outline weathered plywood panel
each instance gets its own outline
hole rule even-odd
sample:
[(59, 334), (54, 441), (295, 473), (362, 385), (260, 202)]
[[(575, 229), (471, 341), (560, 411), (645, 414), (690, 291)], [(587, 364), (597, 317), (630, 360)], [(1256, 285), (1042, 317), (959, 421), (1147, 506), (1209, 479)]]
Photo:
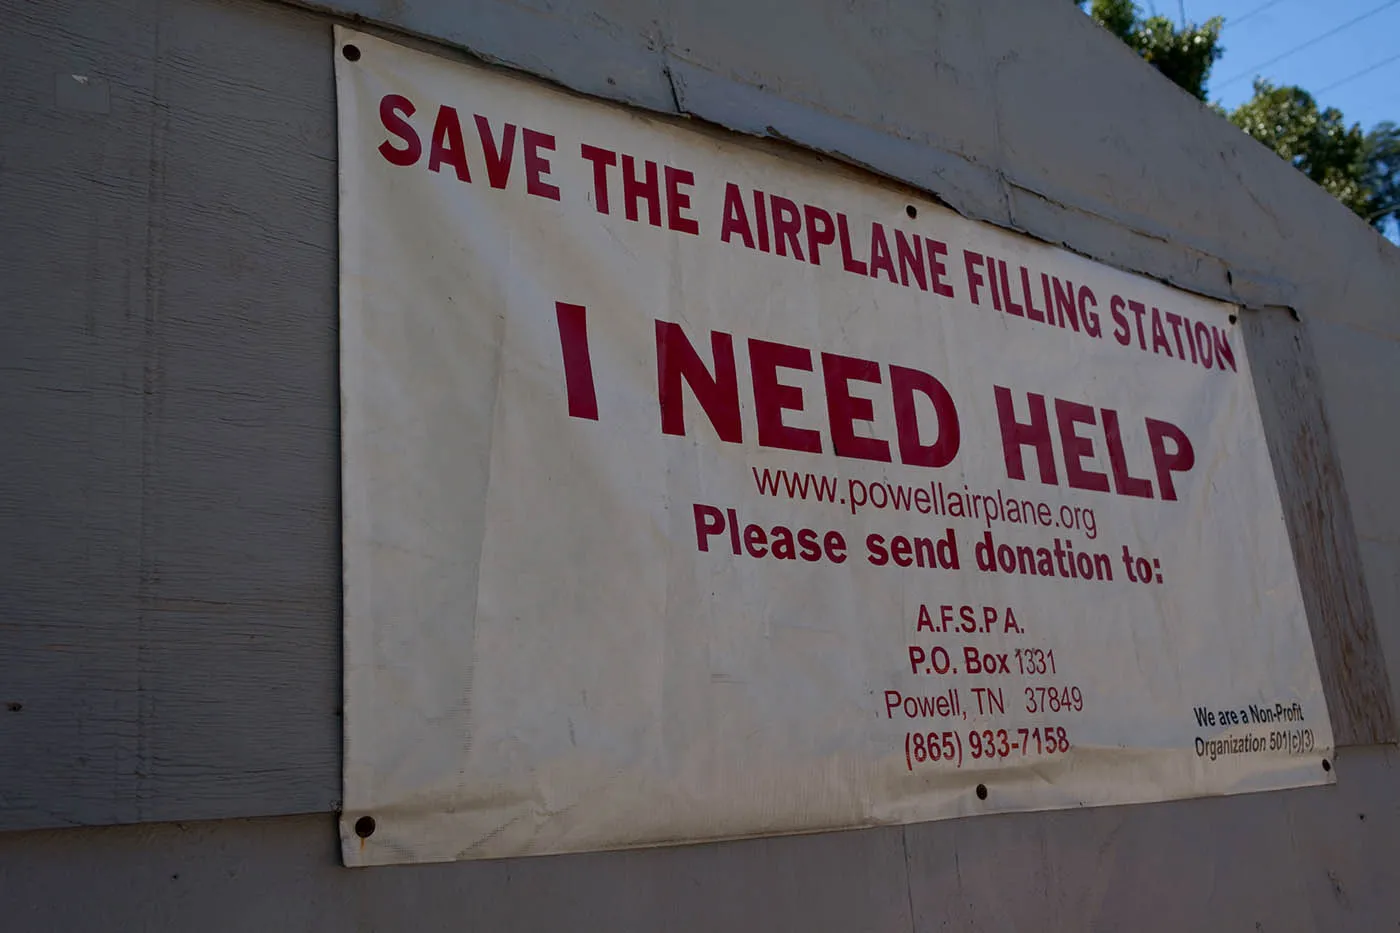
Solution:
[(331, 809), (339, 796), (339, 468), (336, 327), (335, 134), (329, 28), (306, 15), (249, 3), (171, 3), (160, 27), (158, 210), (153, 226), (158, 410), (148, 427), (154, 449), (145, 510), (150, 531), (147, 559), (156, 572), (146, 608), (150, 670), (148, 819), (232, 813), (247, 815)]
[(1346, 749), (1337, 756), (1338, 783), (1334, 787), (1133, 807), (985, 818), (909, 828), (909, 872), (916, 931), (1184, 931), (1371, 931), (1393, 928), (1400, 911), (1400, 894), (1384, 861), (1392, 858), (1393, 832), (1400, 828), (1400, 811), (1393, 798), (1397, 759), (1394, 749)]
[(142, 576), (143, 392), (148, 262), (150, 131), (155, 10), (118, 3), (5, 4), (0, 32), (0, 244), (0, 593), (0, 827), (64, 825), (136, 815), (130, 801), (140, 757), (137, 741), (142, 695), (138, 593)]
[(0, 371), (0, 708), (0, 828), (328, 810), (339, 796), (339, 569), (335, 261), (335, 137), (329, 25), (306, 14), (257, 3), (70, 0), (0, 4), (4, 148), (0, 193), (0, 278), (5, 286)]
[(1400, 463), (1400, 345), (1400, 301), (1396, 302), (1394, 319), (1388, 332), (1378, 332), (1329, 321), (1309, 320), (1309, 333), (1329, 417), (1334, 446), (1343, 464), (1358, 537), (1400, 544), (1400, 488), (1396, 481), (1396, 465)]
[[(339, 608), (334, 109), (328, 19), (264, 0), (1, 0), (0, 325), (0, 829), (327, 810), (339, 794)], [(1305, 311), (1394, 334), (1400, 257), (1277, 163), (1167, 86), (1072, 11), (1044, 4), (898, 4), (872, 17), (837, 1), (809, 9), (795, 32), (787, 4), (682, 3), (339, 0), (309, 4), (365, 14), (532, 69), (573, 87), (795, 140), (932, 189), (972, 215), (995, 218), (1093, 255), (1212, 292), (1227, 265), (1241, 295), (1286, 295)], [(1373, 398), (1369, 424), (1336, 421), (1365, 403), (1376, 367), (1355, 378), (1329, 345), (1320, 388), (1280, 329), (1250, 339), (1256, 374), (1277, 424), (1311, 424), (1324, 391), (1358, 524), (1376, 540), (1365, 565), (1384, 580), (1397, 536), (1386, 509), (1387, 429), (1400, 418), (1388, 393)], [(1361, 687), (1334, 680), (1357, 701), (1339, 706), (1360, 742), (1396, 734), (1375, 667), (1385, 663), (1365, 634), (1366, 593), (1356, 577), (1355, 543), (1333, 517), (1339, 473), (1323, 471), (1331, 491), (1297, 487), (1341, 555), (1308, 543), (1307, 516), (1290, 508), (1295, 550), (1322, 555), (1304, 570), (1311, 615), (1348, 628)], [(1093, 100), (1063, 138), (1042, 146), (1058, 101)], [(1281, 441), (1335, 467), (1328, 440), (1294, 435)], [(1400, 620), (1387, 609), (1381, 646)], [(1393, 611), (1392, 589), (1371, 595)], [(871, 100), (888, 83), (901, 93)]]
[(1337, 746), (1395, 742), (1398, 737), (1388, 670), (1367, 587), (1343, 476), (1335, 450), (1308, 327), (1283, 310), (1245, 312), (1241, 320), (1302, 589)]
[(1339, 783), (1328, 787), (1141, 806), (980, 817), (898, 828), (641, 851), (349, 871), (336, 863), (334, 820), (321, 817), (0, 834), (0, 913), (13, 933), (65, 933), (97, 929), (261, 933), (268, 930), (383, 933), (532, 933), (769, 931), (815, 933), (916, 933), (1000, 931), (1309, 931), (1332, 933), (1393, 929), (1400, 905), (1393, 869), (1400, 814), (1394, 793), (1398, 753), (1374, 748), (1344, 750), (1337, 759)]

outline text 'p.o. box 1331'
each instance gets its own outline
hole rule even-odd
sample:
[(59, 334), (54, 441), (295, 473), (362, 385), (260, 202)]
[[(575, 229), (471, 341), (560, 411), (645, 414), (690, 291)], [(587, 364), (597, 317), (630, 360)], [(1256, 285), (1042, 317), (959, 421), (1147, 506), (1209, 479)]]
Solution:
[(559, 853), (914, 822), (986, 813), (1132, 803), (1326, 783), (1332, 734), (1256, 398), (1233, 309), (961, 217), (841, 166), (598, 102), (342, 29), (336, 32), (339, 105), (345, 618), (344, 862), (360, 865)]

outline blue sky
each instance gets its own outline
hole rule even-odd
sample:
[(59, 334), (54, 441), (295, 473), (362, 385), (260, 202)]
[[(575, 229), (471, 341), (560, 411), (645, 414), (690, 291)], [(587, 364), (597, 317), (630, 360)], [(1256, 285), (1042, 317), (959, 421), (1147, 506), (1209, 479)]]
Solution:
[[(1199, 22), (1217, 14), (1226, 18), (1222, 41), (1226, 54), (1213, 68), (1208, 97), (1232, 109), (1252, 95), (1251, 78), (1256, 72), (1278, 84), (1296, 84), (1315, 94), (1321, 106), (1336, 106), (1350, 122), (1359, 122), (1365, 130), (1386, 119), (1400, 123), (1400, 0), (1256, 0), (1140, 0), (1140, 6), (1178, 21), (1182, 5), (1188, 21)], [(1339, 32), (1318, 40), (1323, 34), (1343, 25)], [(1285, 54), (1308, 42), (1307, 47)]]

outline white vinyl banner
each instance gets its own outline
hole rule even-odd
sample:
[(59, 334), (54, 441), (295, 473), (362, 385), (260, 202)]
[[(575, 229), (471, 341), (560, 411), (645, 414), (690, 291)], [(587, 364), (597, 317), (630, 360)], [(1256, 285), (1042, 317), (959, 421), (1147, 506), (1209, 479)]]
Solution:
[(345, 630), (344, 862), (355, 865), (533, 855), (904, 823), (988, 813), (1133, 803), (1326, 783), (1333, 738), (1235, 309), (953, 214), (930, 200), (814, 156), (579, 97), (514, 75), (435, 57), (341, 28), (335, 37), (339, 103)]

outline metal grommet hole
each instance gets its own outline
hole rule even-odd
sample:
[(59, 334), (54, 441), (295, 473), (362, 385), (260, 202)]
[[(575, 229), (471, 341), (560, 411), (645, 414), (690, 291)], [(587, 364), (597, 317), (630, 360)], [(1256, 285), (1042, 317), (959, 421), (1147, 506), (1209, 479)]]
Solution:
[(376, 829), (376, 822), (374, 818), (370, 816), (361, 816), (356, 822), (354, 827), (356, 835), (363, 839), (372, 835)]
[(976, 788), (976, 794), (979, 799), (984, 800), (988, 798), (988, 790), (985, 784), (978, 784)]
[(346, 44), (342, 49), (342, 53), (346, 59), (353, 62), (359, 60), (361, 56), (361, 52), (357, 45), (351, 44)]
[(906, 206), (906, 213), (908, 217), (912, 219), (917, 217), (917, 209), (914, 205), (910, 204)]
[(1329, 772), (1333, 769), (1330, 761), (1326, 759), (1322, 759), (1322, 766), (1323, 770)]

